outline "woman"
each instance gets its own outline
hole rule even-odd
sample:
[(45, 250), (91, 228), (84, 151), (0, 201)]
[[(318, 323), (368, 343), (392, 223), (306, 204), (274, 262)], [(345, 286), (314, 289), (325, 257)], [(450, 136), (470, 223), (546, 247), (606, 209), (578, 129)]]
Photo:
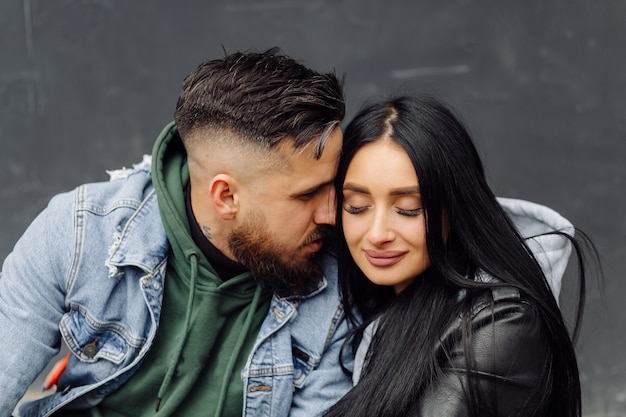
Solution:
[[(558, 306), (558, 281), (549, 284), (541, 268), (550, 269), (560, 278), (565, 265), (550, 265), (551, 250), (556, 249), (567, 259), (570, 239), (578, 253), (579, 244), (568, 236), (574, 232), (570, 223), (546, 207), (518, 200), (496, 199), (486, 182), (480, 158), (466, 129), (448, 107), (431, 97), (402, 97), (365, 107), (346, 128), (344, 150), (337, 177), (340, 274), (346, 312), (359, 311), (363, 319), (349, 346), (355, 352), (354, 388), (328, 412), (327, 416), (579, 416), (581, 411), (579, 378), (574, 348)], [(545, 232), (527, 244), (510, 219), (515, 216), (532, 228), (543, 227)], [(584, 295), (584, 269), (580, 269), (580, 298), (575, 330), (577, 334)], [(542, 217), (541, 222), (525, 217), (526, 211)], [(351, 318), (356, 324), (361, 318), (351, 313)], [(530, 245), (538, 252), (534, 258)]]

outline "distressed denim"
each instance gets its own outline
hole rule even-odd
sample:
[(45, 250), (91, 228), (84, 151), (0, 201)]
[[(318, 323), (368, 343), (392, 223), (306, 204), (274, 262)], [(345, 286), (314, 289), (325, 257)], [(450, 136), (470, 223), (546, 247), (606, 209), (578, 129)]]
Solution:
[[(53, 198), (46, 209), (34, 220), (5, 261), (0, 276), (0, 416), (8, 416), (30, 385), (59, 350), (62, 339), (72, 353), (67, 369), (58, 382), (59, 392), (21, 406), (16, 416), (48, 416), (63, 406), (78, 408), (93, 406), (124, 383), (137, 369), (152, 344), (158, 327), (169, 246), (161, 221), (156, 196), (151, 180), (149, 158), (133, 169), (114, 172), (109, 182), (87, 184)], [(274, 297), (242, 375), (244, 391), (244, 416), (317, 416), (335, 402), (351, 387), (351, 382), (339, 365), (339, 350), (348, 330), (339, 299), (335, 259), (328, 254), (322, 253), (325, 277), (317, 290), (305, 297), (282, 298)], [(350, 368), (352, 358), (344, 358)]]

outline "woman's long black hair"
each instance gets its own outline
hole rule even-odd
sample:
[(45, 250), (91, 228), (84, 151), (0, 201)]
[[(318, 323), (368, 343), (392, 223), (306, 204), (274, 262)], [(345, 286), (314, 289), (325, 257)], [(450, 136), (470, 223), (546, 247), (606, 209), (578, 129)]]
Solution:
[[(543, 381), (545, 393), (541, 406), (550, 416), (581, 416), (581, 395), (577, 364), (573, 343), (554, 296), (539, 265), (487, 184), (481, 160), (467, 130), (449, 106), (430, 96), (404, 96), (364, 107), (347, 126), (344, 136), (344, 147), (336, 182), (339, 203), (337, 207), (339, 274), (345, 309), (355, 324), (358, 320), (353, 312), (355, 307), (364, 320), (347, 347), (355, 350), (366, 326), (378, 318), (377, 328), (360, 381), (349, 393), (328, 412), (327, 416), (408, 416), (432, 382), (438, 378), (441, 368), (436, 349), (442, 332), (458, 304), (457, 296), (460, 289), (466, 289), (468, 303), (487, 286), (505, 285), (517, 287), (538, 310), (544, 324), (552, 357), (552, 367), (549, 380)], [(350, 256), (342, 230), (342, 188), (348, 166), (354, 155), (363, 145), (381, 138), (389, 137), (404, 148), (413, 163), (419, 183), (426, 224), (426, 240), (432, 266), (396, 297), (392, 288), (373, 284), (363, 275)], [(579, 257), (579, 300), (573, 338), (577, 337), (584, 300), (584, 261), (581, 253)], [(479, 270), (499, 279), (499, 283), (486, 283), (475, 280)], [(469, 392), (470, 410), (478, 405)], [(575, 239), (570, 239), (577, 253), (581, 248)], [(444, 228), (449, 231), (444, 242)]]

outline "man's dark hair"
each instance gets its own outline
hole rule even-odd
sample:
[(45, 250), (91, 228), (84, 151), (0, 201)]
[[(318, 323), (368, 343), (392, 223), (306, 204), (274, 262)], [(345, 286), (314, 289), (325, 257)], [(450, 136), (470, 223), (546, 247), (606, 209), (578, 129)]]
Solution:
[(334, 73), (320, 73), (308, 68), (280, 52), (277, 47), (261, 52), (236, 52), (217, 59), (205, 62), (185, 78), (173, 117), (184, 143), (190, 134), (198, 129), (207, 128), (230, 131), (265, 148), (271, 148), (288, 135), (295, 139), (294, 148), (299, 148), (314, 142), (315, 157), (320, 157), (327, 137), (345, 116), (345, 101), (343, 93), (343, 86)]

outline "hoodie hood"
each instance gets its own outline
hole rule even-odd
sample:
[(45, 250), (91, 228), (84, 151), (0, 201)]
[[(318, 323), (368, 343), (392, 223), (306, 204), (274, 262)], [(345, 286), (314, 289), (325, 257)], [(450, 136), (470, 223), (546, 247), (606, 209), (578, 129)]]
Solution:
[(510, 217), (538, 261), (546, 277), (554, 296), (558, 301), (561, 288), (561, 283), (572, 249), (570, 241), (564, 236), (552, 234), (546, 235), (541, 234), (555, 231), (562, 232), (573, 237), (575, 229), (571, 223), (551, 208), (524, 200), (498, 197), (498, 201)]
[[(176, 259), (182, 259), (189, 258), (193, 253), (200, 255), (200, 250), (193, 240), (186, 212), (184, 191), (189, 183), (189, 173), (185, 150), (175, 125), (172, 123), (165, 127), (155, 143), (152, 158), (152, 177), (157, 195), (162, 221)], [(204, 256), (198, 256), (199, 267), (204, 270), (204, 275), (216, 285), (221, 284), (221, 280), (213, 268)]]
[[(185, 200), (185, 190), (189, 183), (189, 172), (185, 150), (175, 125), (172, 123), (165, 127), (154, 145), (152, 159), (152, 176), (157, 196), (161, 218), (170, 244), (165, 290), (165, 296), (170, 306), (179, 306), (184, 313), (180, 319), (162, 317), (175, 332), (180, 332), (175, 344), (167, 354), (169, 365), (158, 392), (156, 408), (168, 413), (185, 411), (187, 394), (182, 387), (193, 389), (193, 378), (208, 378), (203, 384), (217, 388), (205, 396), (205, 400), (214, 405), (215, 415), (240, 413), (240, 393), (233, 393), (231, 379), (238, 378), (237, 368), (243, 366), (268, 307), (270, 295), (266, 294), (247, 271), (225, 281), (220, 278), (205, 255), (193, 240)], [(211, 358), (206, 366), (215, 368), (215, 372), (203, 373), (194, 366), (186, 371), (190, 362), (189, 355), (201, 361), (202, 356)], [(220, 353), (215, 356), (213, 346), (219, 346)], [(176, 337), (170, 334), (168, 338)]]

